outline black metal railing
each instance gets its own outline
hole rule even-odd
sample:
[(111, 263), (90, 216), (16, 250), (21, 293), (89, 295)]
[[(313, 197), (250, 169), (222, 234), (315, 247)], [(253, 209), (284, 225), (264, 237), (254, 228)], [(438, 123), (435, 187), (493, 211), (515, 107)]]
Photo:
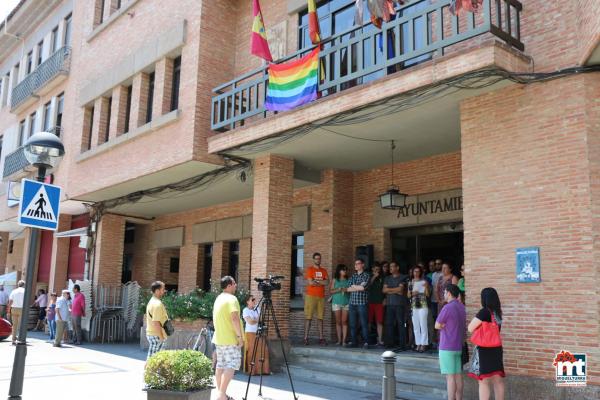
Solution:
[(40, 88), (44, 87), (47, 83), (60, 74), (67, 74), (70, 68), (71, 52), (71, 47), (65, 46), (59, 49), (33, 71), (18, 84), (13, 88), (11, 96), (11, 109), (15, 109), (36, 93)]
[[(6, 155), (4, 162), (3, 178), (8, 177), (23, 170), (31, 164), (29, 162), (26, 158), (24, 152), (24, 147), (20, 146), (14, 151)], [(62, 127), (57, 126), (45, 131), (53, 133), (57, 136), (61, 137), (60, 136), (62, 132)]]
[[(458, 16), (449, 13), (452, 0), (439, 0), (431, 4), (427, 1), (412, 2), (399, 8), (397, 18), (377, 29), (371, 24), (356, 27), (330, 37), (322, 43), (319, 67), (320, 82), (318, 87), (320, 98), (348, 88), (363, 84), (444, 54), (449, 47), (484, 34), (492, 34), (518, 50), (525, 50), (520, 35), (520, 18), (523, 4), (516, 0), (484, 0), (481, 11), (476, 14), (468, 13)], [(211, 129), (218, 131), (226, 131), (244, 124), (247, 119), (262, 114), (265, 118), (268, 114), (264, 107), (268, 77), (267, 66), (262, 66), (215, 88), (211, 106)], [(300, 57), (313, 48), (306, 48), (276, 62), (281, 62)]]

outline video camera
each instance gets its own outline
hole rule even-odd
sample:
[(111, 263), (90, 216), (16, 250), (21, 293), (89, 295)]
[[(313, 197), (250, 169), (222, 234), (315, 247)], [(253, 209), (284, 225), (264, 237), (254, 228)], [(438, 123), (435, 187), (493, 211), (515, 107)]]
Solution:
[(265, 292), (270, 292), (276, 290), (281, 290), (281, 280), (286, 278), (283, 276), (275, 276), (269, 275), (269, 278), (254, 278), (255, 281), (258, 282), (258, 290)]

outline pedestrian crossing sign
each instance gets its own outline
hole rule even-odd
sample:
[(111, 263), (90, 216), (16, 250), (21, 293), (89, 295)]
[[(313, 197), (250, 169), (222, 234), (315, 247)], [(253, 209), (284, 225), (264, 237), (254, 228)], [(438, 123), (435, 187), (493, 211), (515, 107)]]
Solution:
[(50, 230), (57, 230), (58, 225), (59, 209), (61, 194), (61, 187), (43, 183), (23, 178), (20, 203), (19, 222), (20, 225)]

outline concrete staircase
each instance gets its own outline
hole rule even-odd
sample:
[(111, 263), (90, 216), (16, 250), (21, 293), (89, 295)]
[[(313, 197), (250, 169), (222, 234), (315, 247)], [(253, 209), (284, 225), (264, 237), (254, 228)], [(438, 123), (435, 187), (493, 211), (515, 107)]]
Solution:
[[(383, 364), (381, 362), (382, 349), (367, 350), (332, 347), (293, 346), (290, 353), (290, 369), (293, 379), (363, 392), (381, 395), (382, 389)], [(396, 398), (408, 400), (442, 400), (447, 398), (445, 378), (440, 374), (437, 354), (421, 354), (409, 351), (397, 354), (396, 370)]]

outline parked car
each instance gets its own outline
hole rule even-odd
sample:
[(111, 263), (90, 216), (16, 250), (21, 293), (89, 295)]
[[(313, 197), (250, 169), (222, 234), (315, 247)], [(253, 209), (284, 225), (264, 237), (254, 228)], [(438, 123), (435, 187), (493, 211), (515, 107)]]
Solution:
[(0, 318), (0, 341), (2, 341), (6, 339), (11, 336), (12, 332), (12, 327), (11, 323), (7, 320), (2, 318)]

